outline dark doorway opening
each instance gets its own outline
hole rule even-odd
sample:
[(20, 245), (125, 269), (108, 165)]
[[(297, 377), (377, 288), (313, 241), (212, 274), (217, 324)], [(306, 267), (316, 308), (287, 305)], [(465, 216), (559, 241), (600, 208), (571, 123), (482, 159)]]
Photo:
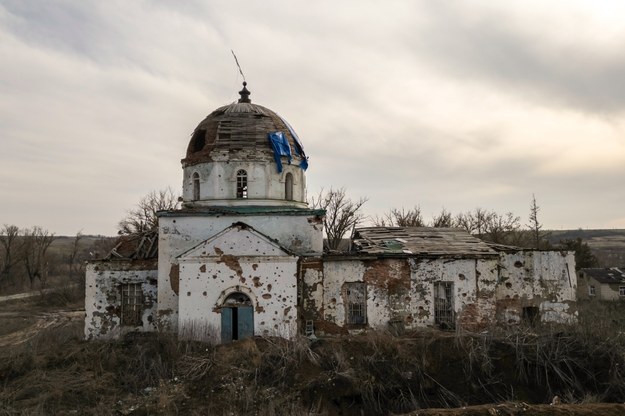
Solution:
[(527, 307), (523, 307), (522, 312), (522, 322), (528, 325), (532, 326), (538, 323), (540, 317), (539, 308), (535, 306), (531, 306)]
[(254, 320), (252, 303), (249, 297), (242, 293), (233, 293), (227, 297), (221, 309), (221, 339), (222, 343), (226, 343), (247, 338), (254, 335)]

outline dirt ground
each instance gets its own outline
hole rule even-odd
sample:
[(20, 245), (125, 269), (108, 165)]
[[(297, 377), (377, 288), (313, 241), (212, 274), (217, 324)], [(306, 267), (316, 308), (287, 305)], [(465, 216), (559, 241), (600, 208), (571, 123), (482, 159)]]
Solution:
[(70, 303), (61, 308), (53, 303), (52, 305), (41, 304), (39, 299), (33, 299), (33, 297), (4, 301), (0, 302), (0, 348), (17, 345), (25, 342), (31, 339), (41, 332), (48, 329), (61, 328), (80, 322), (84, 321), (84, 309), (80, 302)]

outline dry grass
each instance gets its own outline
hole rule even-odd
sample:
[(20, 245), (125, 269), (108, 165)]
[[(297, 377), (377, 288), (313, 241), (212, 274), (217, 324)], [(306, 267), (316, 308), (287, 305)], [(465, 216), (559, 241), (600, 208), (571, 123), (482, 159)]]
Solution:
[(80, 322), (52, 330), (45, 330), (24, 344), (0, 350), (0, 416), (28, 414), (69, 414), (73, 411), (86, 415), (123, 414), (251, 414), (266, 415), (323, 413), (330, 414), (376, 414), (401, 413), (429, 407), (455, 407), (463, 405), (516, 400), (548, 403), (556, 393), (565, 403), (621, 402), (625, 400), (624, 345), (619, 322), (598, 324), (591, 312), (616, 314), (622, 312), (613, 305), (604, 305), (606, 312), (592, 305), (576, 327), (521, 328), (498, 334), (442, 334), (432, 331), (397, 338), (386, 332), (371, 331), (363, 335), (315, 340), (300, 337), (289, 341), (274, 337), (254, 338), (219, 346), (157, 334), (130, 337), (118, 342), (83, 342)]

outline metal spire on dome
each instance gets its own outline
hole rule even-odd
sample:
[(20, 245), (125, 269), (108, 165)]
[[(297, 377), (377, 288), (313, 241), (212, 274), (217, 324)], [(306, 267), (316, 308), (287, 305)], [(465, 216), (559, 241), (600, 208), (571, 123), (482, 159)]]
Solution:
[(236, 56), (236, 55), (232, 49), (231, 50), (231, 51), (238, 69), (243, 79), (243, 88), (239, 93), (241, 97), (238, 101), (240, 103), (251, 103), (251, 100), (249, 98), (250, 92), (246, 87), (247, 83), (241, 67)]
[(241, 97), (238, 101), (240, 103), (251, 103), (251, 100), (249, 99), (250, 91), (246, 89), (247, 82), (244, 81), (243, 84), (243, 88), (239, 93)]

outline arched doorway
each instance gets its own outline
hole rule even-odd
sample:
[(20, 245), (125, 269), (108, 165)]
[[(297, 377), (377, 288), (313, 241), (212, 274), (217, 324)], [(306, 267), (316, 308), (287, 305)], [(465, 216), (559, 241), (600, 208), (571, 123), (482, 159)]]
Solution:
[(222, 343), (228, 343), (235, 340), (239, 340), (250, 337), (254, 335), (254, 319), (252, 302), (248, 296), (240, 292), (236, 292), (229, 295), (225, 300), (221, 308), (221, 339)]

